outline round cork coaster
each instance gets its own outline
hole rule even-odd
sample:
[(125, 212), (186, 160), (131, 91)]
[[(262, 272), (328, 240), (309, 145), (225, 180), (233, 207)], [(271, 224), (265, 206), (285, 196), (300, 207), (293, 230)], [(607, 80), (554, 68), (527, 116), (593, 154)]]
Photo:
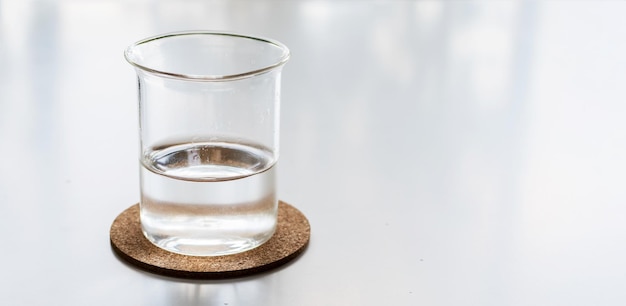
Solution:
[(295, 258), (302, 253), (308, 244), (310, 237), (310, 225), (306, 217), (294, 207), (279, 200), (278, 219), (276, 231), (270, 240), (258, 247), (242, 253), (220, 256), (190, 256), (173, 253), (160, 248), (151, 243), (142, 233), (139, 216), (139, 205), (135, 204), (124, 211), (115, 219), (110, 229), (110, 239), (112, 248), (117, 255), (133, 265), (150, 272), (162, 275), (174, 277), (201, 279), (220, 279), (247, 276), (272, 269), (282, 265)]

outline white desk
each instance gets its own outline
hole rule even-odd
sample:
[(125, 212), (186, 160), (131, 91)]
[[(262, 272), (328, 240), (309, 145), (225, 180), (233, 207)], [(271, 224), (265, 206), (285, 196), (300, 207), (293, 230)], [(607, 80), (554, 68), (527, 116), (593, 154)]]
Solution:
[[(625, 1), (476, 2), (342, 1), (13, 1), (0, 1), (0, 275), (0, 305), (581, 305), (626, 305), (626, 17)], [(135, 73), (122, 57), (124, 47), (146, 36), (187, 29), (226, 30), (274, 38), (289, 46), (293, 57), (284, 69), (280, 177), (280, 198), (301, 209), (312, 223), (312, 240), (306, 252), (290, 265), (273, 272), (243, 279), (197, 282), (158, 277), (129, 267), (114, 256), (109, 245), (108, 228), (119, 212), (138, 201), (138, 145)]]

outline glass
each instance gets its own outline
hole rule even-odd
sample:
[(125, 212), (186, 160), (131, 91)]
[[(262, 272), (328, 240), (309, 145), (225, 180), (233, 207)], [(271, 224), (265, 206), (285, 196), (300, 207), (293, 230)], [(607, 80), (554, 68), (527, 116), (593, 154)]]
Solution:
[(135, 67), (138, 79), (140, 148), (140, 218), (144, 235), (154, 244), (169, 251), (186, 255), (211, 256), (239, 253), (259, 246), (270, 238), (275, 230), (277, 220), (276, 165), (279, 153), (279, 121), (281, 72), (290, 55), (287, 47), (277, 41), (230, 33), (204, 32), (178, 32), (145, 39), (130, 46), (125, 50), (125, 59)]

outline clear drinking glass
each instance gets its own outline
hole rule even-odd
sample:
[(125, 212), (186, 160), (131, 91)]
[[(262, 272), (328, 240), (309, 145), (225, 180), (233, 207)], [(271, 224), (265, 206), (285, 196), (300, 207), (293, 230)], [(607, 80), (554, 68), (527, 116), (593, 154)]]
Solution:
[(193, 31), (167, 34), (142, 40), (125, 49), (125, 59), (135, 67), (138, 80), (141, 152), (140, 187), (140, 218), (144, 235), (154, 244), (169, 251), (186, 255), (211, 256), (239, 253), (260, 245), (269, 239), (275, 231), (277, 216), (276, 171), (279, 149), (279, 120), (281, 71), (289, 56), (289, 50), (282, 44), (272, 40), (230, 33)]

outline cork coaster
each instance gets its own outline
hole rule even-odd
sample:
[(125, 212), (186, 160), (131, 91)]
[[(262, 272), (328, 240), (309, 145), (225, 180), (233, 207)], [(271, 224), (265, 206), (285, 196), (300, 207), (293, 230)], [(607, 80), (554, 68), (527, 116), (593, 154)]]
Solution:
[(117, 255), (128, 262), (144, 270), (161, 275), (184, 278), (205, 279), (221, 279), (246, 276), (272, 269), (284, 264), (295, 258), (302, 253), (308, 244), (310, 237), (310, 226), (306, 217), (294, 207), (279, 200), (277, 229), (271, 239), (257, 248), (239, 254), (219, 256), (190, 256), (173, 253), (160, 248), (148, 241), (142, 233), (139, 216), (139, 205), (135, 204), (124, 211), (115, 219), (110, 229), (110, 239), (112, 248)]

